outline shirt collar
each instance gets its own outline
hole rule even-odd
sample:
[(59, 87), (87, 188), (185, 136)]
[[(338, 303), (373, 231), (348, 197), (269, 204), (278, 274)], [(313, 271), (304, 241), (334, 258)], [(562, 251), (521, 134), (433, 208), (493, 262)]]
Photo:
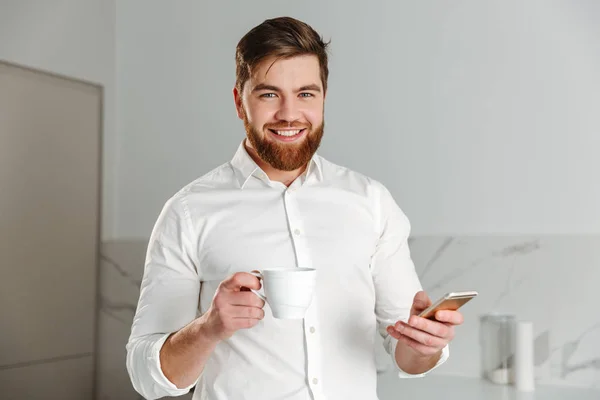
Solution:
[[(240, 144), (236, 152), (231, 161), (231, 164), (241, 189), (243, 189), (251, 176), (261, 174), (266, 175), (250, 156), (245, 147), (245, 138)], [(320, 157), (315, 153), (311, 159), (305, 173), (307, 179), (313, 174), (318, 181), (323, 180), (322, 166)]]

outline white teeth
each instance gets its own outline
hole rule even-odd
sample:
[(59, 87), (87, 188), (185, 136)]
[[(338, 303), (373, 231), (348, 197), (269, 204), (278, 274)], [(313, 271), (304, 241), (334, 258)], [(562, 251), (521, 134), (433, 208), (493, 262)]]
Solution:
[(290, 137), (291, 136), (297, 135), (301, 130), (287, 130), (285, 131), (275, 131), (278, 135)]

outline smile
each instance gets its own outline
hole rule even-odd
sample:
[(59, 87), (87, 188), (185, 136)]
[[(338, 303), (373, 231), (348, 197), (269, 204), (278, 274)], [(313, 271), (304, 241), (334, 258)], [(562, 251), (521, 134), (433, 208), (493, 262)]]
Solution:
[(276, 130), (268, 129), (272, 132), (280, 136), (289, 137), (293, 137), (298, 135), (306, 129), (286, 130)]
[(307, 131), (307, 127), (302, 129), (280, 129), (276, 130), (272, 129), (268, 129), (272, 137), (279, 142), (286, 143), (293, 143), (302, 139)]

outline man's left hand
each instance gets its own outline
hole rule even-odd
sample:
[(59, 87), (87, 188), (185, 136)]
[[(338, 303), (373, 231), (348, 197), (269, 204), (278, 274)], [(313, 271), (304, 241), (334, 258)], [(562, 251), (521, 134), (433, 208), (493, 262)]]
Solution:
[(425, 319), (417, 315), (433, 303), (429, 297), (424, 291), (420, 291), (415, 295), (408, 322), (399, 321), (394, 325), (388, 326), (387, 332), (392, 336), (413, 349), (417, 356), (429, 357), (438, 353), (449, 343), (453, 340), (455, 332), (454, 327), (463, 323), (464, 319), (460, 311), (442, 310), (437, 311), (435, 315), (435, 320)]

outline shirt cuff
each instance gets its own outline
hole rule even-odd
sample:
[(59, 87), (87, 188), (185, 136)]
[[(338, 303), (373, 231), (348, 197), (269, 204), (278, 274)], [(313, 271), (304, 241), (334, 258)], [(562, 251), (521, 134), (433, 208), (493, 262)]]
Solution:
[(418, 378), (423, 377), (444, 363), (449, 357), (449, 345), (447, 345), (442, 349), (442, 353), (439, 359), (435, 365), (430, 369), (424, 373), (416, 374), (412, 374), (408, 373), (403, 370), (398, 366), (397, 361), (395, 357), (395, 353), (398, 341), (398, 340), (389, 335), (388, 339), (390, 340), (390, 353), (392, 358), (392, 362), (398, 374), (399, 378)]
[(165, 376), (162, 370), (160, 359), (160, 350), (170, 335), (170, 333), (168, 333), (155, 342), (151, 348), (149, 357), (150, 373), (156, 384), (160, 386), (170, 393), (170, 396), (179, 396), (188, 393), (191, 388), (195, 386), (197, 382), (195, 382), (188, 386), (180, 389)]

